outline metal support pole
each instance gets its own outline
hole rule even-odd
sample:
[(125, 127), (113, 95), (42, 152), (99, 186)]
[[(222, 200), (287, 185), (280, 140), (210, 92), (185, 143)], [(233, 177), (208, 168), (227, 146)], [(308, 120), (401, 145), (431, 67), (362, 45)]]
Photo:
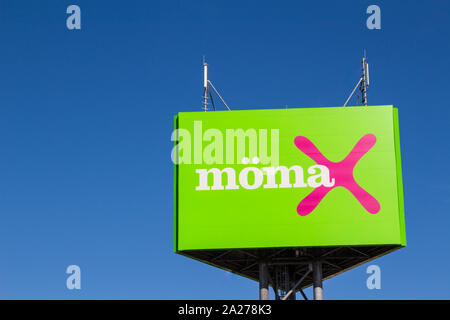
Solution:
[(269, 300), (269, 278), (267, 264), (263, 262), (259, 262), (259, 299), (262, 300)]
[[(309, 268), (307, 272), (299, 279), (297, 283), (296, 282), (283, 298), (282, 300), (295, 300), (295, 293), (302, 282), (308, 275), (311, 271), (311, 265), (309, 265)], [(300, 288), (300, 291), (303, 297), (307, 300), (307, 298), (303, 291)], [(294, 298), (291, 297), (293, 296)]]
[(289, 265), (288, 268), (288, 274), (289, 284), (289, 288), (293, 288), (289, 291), (288, 291), (284, 298), (284, 300), (296, 300), (296, 288), (295, 283), (296, 279), (295, 270), (296, 269), (295, 265)]
[(308, 300), (307, 296), (305, 294), (302, 289), (299, 289), (300, 292), (304, 299), (304, 300)]
[(214, 86), (211, 81), (208, 80), (207, 83), (212, 87), (214, 91), (229, 111), (231, 111), (231, 110), (222, 97), (219, 93)]
[(280, 300), (280, 298), (278, 292), (277, 284), (273, 282), (273, 280), (270, 275), (270, 272), (267, 272), (269, 283), (269, 285), (271, 285), (273, 289), (275, 297), (275, 300)]
[(362, 78), (360, 78), (355, 87), (344, 104), (344, 108), (346, 106), (350, 99), (353, 95), (356, 90), (360, 84), (362, 80)]
[(314, 300), (323, 300), (323, 296), (322, 277), (322, 263), (319, 261), (314, 261), (313, 264), (313, 286)]

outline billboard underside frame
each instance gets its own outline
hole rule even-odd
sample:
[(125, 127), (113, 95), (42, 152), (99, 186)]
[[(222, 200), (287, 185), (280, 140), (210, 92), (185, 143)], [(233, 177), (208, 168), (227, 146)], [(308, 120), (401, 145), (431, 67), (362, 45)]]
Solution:
[[(403, 247), (398, 245), (375, 245), (373, 246), (349, 246), (327, 247), (260, 248), (250, 249), (235, 249), (229, 250), (225, 249), (215, 250), (192, 250), (178, 251), (179, 254), (186, 256), (250, 279), (259, 281), (259, 262), (266, 262), (271, 279), (275, 279), (273, 275), (278, 266), (292, 265), (295, 269), (295, 276), (299, 279), (303, 274), (307, 272), (310, 263), (314, 261), (320, 261), (322, 265), (323, 280), (328, 279)], [(303, 289), (313, 285), (313, 275), (311, 272), (304, 280), (298, 289)], [(277, 288), (287, 291), (291, 288)]]

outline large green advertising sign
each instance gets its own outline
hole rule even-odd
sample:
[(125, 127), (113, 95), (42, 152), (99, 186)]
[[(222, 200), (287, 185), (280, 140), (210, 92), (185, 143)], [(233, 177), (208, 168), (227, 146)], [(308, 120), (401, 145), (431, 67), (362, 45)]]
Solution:
[(175, 163), (175, 251), (213, 249), (296, 247), (363, 245), (406, 245), (404, 220), (397, 108), (390, 106), (371, 106), (367, 107), (349, 107), (207, 112), (181, 112), (175, 118), (175, 131), (172, 138), (176, 143), (171, 157)]

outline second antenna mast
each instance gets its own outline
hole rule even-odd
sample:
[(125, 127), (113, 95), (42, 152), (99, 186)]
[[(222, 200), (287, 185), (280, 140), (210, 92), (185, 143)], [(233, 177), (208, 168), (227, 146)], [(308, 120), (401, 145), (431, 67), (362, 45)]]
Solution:
[(203, 64), (204, 77), (203, 86), (203, 111), (208, 111), (208, 96), (211, 101), (211, 103), (214, 112), (216, 110), (214, 102), (210, 88), (214, 91), (214, 92), (219, 98), (228, 110), (232, 111), (231, 110), (226, 103), (222, 97), (212, 83), (208, 78), (208, 65), (204, 59)]

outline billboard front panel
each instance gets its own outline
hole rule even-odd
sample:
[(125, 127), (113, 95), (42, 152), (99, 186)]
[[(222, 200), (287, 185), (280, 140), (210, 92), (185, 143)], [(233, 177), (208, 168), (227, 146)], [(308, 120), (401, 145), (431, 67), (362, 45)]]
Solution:
[(404, 225), (397, 110), (391, 106), (350, 107), (208, 112), (182, 112), (176, 117), (175, 124), (178, 130), (173, 137), (176, 142), (172, 158), (178, 163), (175, 167), (175, 251), (216, 249), (299, 247), (362, 245), (406, 245)]

